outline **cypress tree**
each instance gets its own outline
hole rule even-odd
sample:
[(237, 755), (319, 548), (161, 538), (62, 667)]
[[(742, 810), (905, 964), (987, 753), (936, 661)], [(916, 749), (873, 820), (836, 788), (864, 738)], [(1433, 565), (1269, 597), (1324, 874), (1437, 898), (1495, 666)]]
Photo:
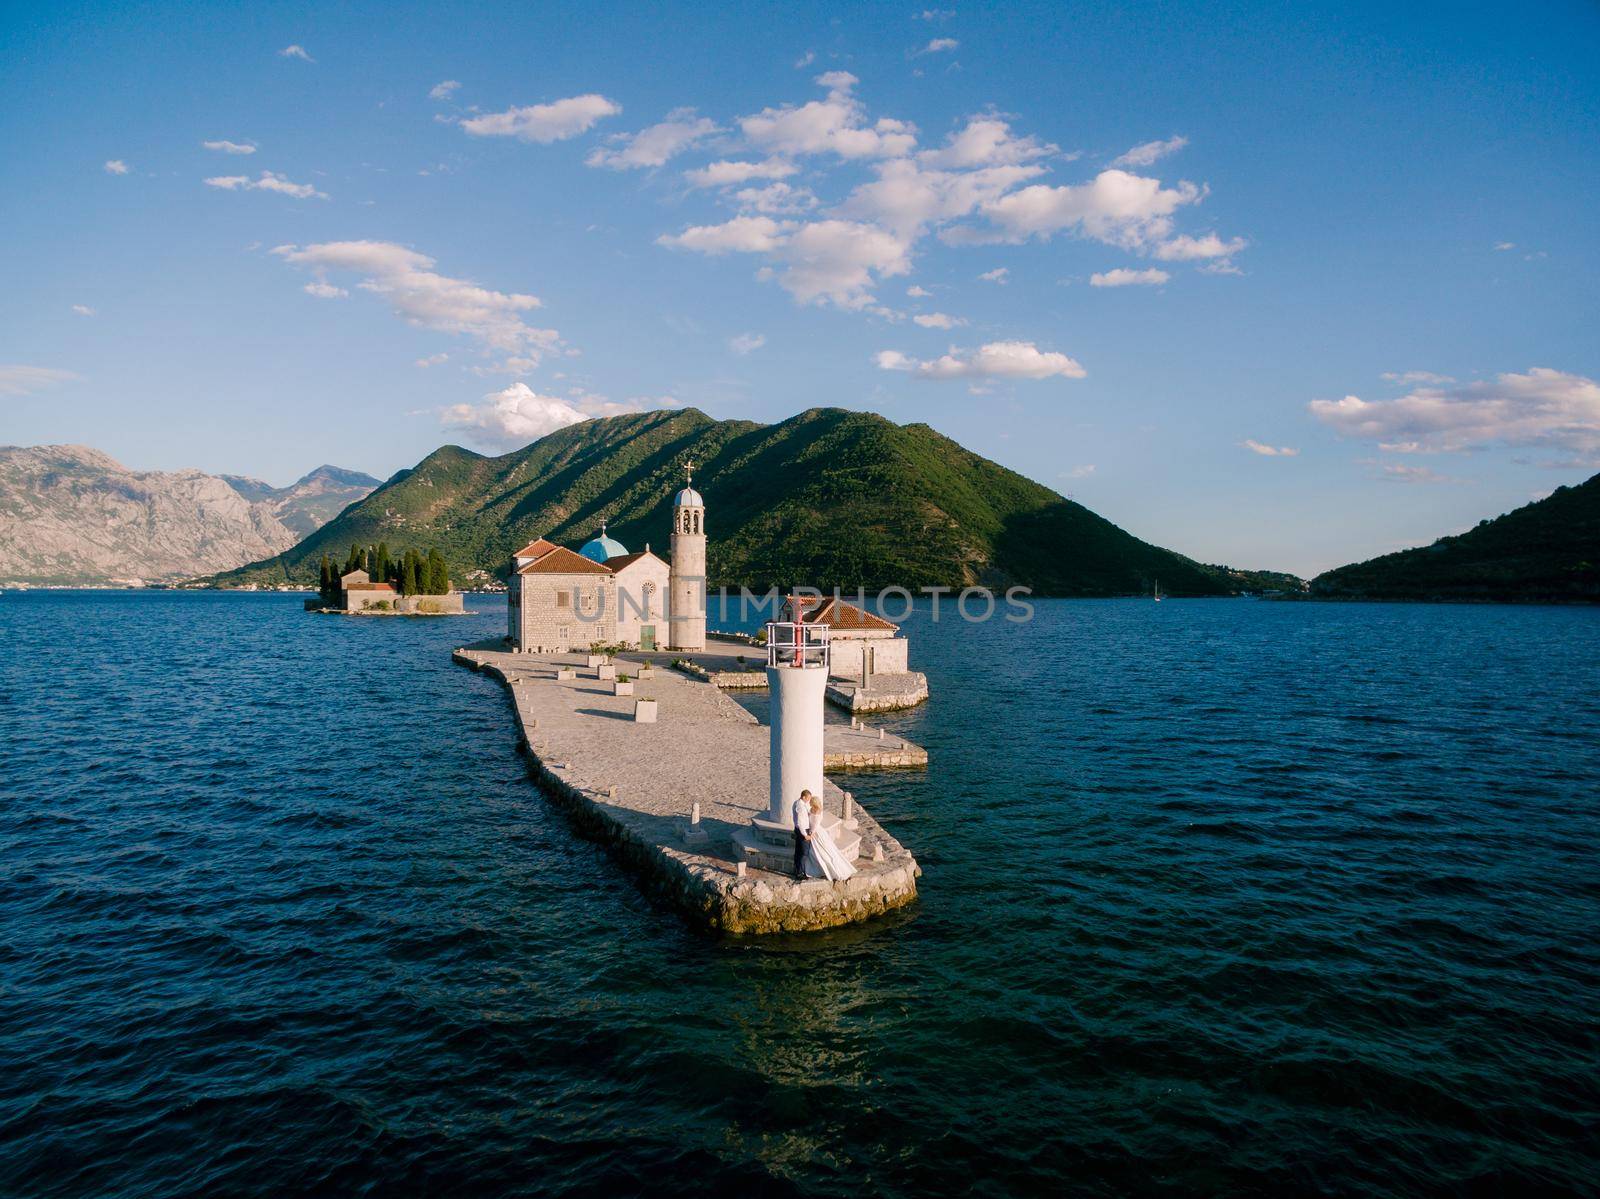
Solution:
[(427, 593), (437, 595), (448, 594), (450, 587), (448, 569), (445, 561), (437, 548), (432, 548), (429, 553), (425, 568), (425, 574), (427, 582), (426, 589)]
[(390, 573), (391, 561), (386, 541), (380, 541), (374, 553), (375, 570), (372, 575), (374, 582), (388, 582)]
[(407, 550), (405, 554), (402, 569), (400, 590), (402, 595), (410, 596), (418, 593), (419, 588), (418, 579), (418, 556), (415, 550)]
[(340, 572), (341, 576), (354, 570), (362, 568), (364, 556), (358, 544), (352, 543), (343, 571)]

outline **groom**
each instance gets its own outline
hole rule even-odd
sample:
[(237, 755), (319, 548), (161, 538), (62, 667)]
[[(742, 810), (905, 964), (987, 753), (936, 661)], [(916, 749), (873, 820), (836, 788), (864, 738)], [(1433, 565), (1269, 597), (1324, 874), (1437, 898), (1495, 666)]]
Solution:
[(800, 797), (791, 804), (791, 815), (795, 838), (794, 851), (794, 876), (796, 880), (804, 880), (803, 858), (806, 844), (811, 838), (811, 820), (810, 803), (812, 796), (810, 790), (802, 790)]

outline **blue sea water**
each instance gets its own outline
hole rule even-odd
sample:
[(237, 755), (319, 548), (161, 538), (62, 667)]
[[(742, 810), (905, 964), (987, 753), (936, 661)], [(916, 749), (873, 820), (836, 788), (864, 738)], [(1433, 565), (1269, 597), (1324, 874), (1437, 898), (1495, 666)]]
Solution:
[(0, 1195), (748, 1194), (1594, 1194), (1600, 1169), (1600, 610), (1179, 601), (1041, 602), (1030, 624), (907, 621), (933, 701), (883, 723), (930, 748), (928, 773), (853, 775), (847, 785), (916, 853), (925, 870), (917, 906), (873, 924), (814, 936), (744, 941), (707, 938), (645, 899), (604, 849), (580, 838), (526, 780), (501, 690), (449, 663), (449, 648), (503, 627), (499, 600), (460, 620), (348, 620), (304, 615), (297, 595), (38, 592), (0, 596)]

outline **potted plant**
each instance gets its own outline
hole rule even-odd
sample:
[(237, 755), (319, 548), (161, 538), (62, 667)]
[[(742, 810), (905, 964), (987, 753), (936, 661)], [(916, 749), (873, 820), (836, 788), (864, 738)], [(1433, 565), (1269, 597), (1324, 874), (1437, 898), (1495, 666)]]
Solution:
[(650, 679), (654, 677), (653, 659), (645, 659), (642, 663), (636, 677), (641, 680)]
[(639, 723), (655, 723), (657, 719), (657, 702), (654, 698), (646, 697), (640, 697), (635, 700), (634, 711), (634, 720)]
[(617, 696), (633, 695), (634, 690), (634, 683), (627, 674), (620, 674), (613, 680), (613, 694)]

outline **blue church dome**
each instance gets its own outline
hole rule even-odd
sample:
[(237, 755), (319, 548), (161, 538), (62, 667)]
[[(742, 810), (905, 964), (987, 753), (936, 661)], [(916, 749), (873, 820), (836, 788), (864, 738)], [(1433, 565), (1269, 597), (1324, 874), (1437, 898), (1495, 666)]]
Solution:
[(600, 534), (582, 547), (579, 552), (582, 556), (599, 563), (603, 563), (612, 558), (628, 554), (626, 547), (606, 534), (604, 522), (602, 524)]

